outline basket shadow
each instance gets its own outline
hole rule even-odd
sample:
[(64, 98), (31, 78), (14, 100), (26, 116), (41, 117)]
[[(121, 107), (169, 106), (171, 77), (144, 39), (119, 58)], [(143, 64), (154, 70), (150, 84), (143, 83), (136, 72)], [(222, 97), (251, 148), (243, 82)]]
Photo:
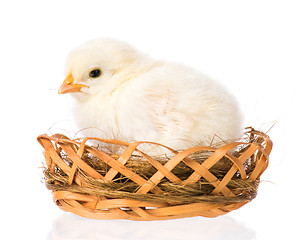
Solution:
[(107, 239), (118, 240), (123, 239), (127, 240), (148, 239), (148, 240), (155, 239), (167, 240), (194, 239), (221, 240), (237, 239), (238, 240), (251, 240), (256, 238), (256, 233), (253, 229), (249, 229), (244, 225), (227, 216), (222, 216), (215, 218), (206, 218), (198, 217), (182, 219), (159, 221), (140, 221), (118, 220), (98, 220), (85, 218), (69, 213), (65, 213), (53, 222), (51, 231), (46, 238), (46, 240), (64, 240), (78, 239), (89, 240), (100, 239), (109, 240)]

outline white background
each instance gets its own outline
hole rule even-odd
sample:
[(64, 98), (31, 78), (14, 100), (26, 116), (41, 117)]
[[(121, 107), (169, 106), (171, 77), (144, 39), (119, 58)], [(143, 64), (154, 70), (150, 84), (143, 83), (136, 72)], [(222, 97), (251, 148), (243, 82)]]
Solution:
[[(177, 239), (235, 239), (239, 240), (254, 239), (306, 239), (307, 212), (306, 203), (307, 190), (306, 179), (308, 167), (306, 136), (307, 132), (308, 28), (308, 7), (305, 1), (197, 1), (193, 0), (185, 1), (158, 0), (152, 1), (36, 1), (2, 1), (0, 5), (1, 42), (0, 47), (1, 152), (0, 161), (1, 239)], [(91, 38), (110, 37), (126, 41), (155, 57), (186, 63), (214, 77), (226, 85), (239, 100), (246, 119), (244, 124), (266, 131), (276, 122), (275, 126), (269, 132), (274, 144), (269, 167), (262, 177), (257, 198), (242, 208), (227, 215), (213, 219), (195, 218), (168, 221), (140, 222), (117, 220), (91, 220), (64, 213), (53, 204), (51, 195), (42, 182), (42, 149), (36, 141), (37, 136), (69, 121), (68, 96), (57, 96), (57, 90), (63, 79), (63, 67), (67, 53), (74, 47)]]

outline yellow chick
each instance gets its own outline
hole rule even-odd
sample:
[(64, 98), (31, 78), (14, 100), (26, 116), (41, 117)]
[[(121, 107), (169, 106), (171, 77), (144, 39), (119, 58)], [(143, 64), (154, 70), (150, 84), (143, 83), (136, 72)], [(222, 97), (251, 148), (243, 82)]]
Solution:
[[(87, 42), (69, 53), (65, 70), (66, 78), (59, 89), (59, 94), (69, 93), (76, 99), (73, 111), (78, 126), (82, 129), (85, 136), (92, 137), (111, 138), (129, 142), (134, 141), (150, 141), (160, 143), (176, 150), (181, 150), (193, 146), (215, 144), (222, 141), (234, 140), (240, 137), (242, 133), (242, 118), (235, 98), (221, 85), (216, 81), (194, 69), (177, 63), (155, 60), (138, 51), (128, 44), (112, 39), (98, 39)], [(153, 154), (165, 154), (167, 150), (160, 148), (153, 153), (148, 149), (142, 149)]]

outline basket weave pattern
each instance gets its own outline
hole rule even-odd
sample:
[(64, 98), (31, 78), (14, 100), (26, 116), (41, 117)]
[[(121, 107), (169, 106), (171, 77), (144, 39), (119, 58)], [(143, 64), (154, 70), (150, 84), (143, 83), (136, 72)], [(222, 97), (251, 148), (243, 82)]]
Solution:
[[(253, 199), (253, 197), (240, 198), (245, 192), (230, 188), (228, 183), (237, 176), (239, 180), (254, 181), (258, 183), (261, 175), (268, 166), (268, 160), (272, 147), (272, 143), (268, 136), (260, 132), (251, 129), (248, 135), (248, 140), (243, 142), (235, 142), (226, 144), (219, 148), (204, 146), (193, 147), (180, 152), (167, 148), (175, 155), (167, 161), (162, 162), (138, 150), (138, 146), (148, 142), (139, 142), (129, 143), (116, 140), (111, 140), (92, 138), (88, 138), (73, 140), (69, 139), (63, 135), (57, 134), (52, 136), (42, 135), (37, 138), (44, 149), (46, 168), (53, 173), (61, 172), (67, 179), (67, 185), (88, 189), (92, 188), (86, 180), (85, 175), (103, 182), (114, 182), (120, 174), (138, 186), (133, 193), (129, 193), (135, 197), (112, 198), (108, 196), (70, 191), (65, 189), (52, 191), (54, 201), (62, 210), (72, 212), (78, 215), (90, 218), (103, 219), (159, 220), (180, 218), (197, 216), (214, 217), (225, 214), (241, 207)], [(168, 193), (159, 186), (162, 180), (185, 187), (198, 183), (202, 179), (213, 188), (207, 195), (212, 196), (215, 201), (194, 201), (190, 203), (167, 199)], [(153, 174), (147, 178), (137, 173), (127, 165), (133, 153), (141, 155), (144, 162), (156, 169)], [(88, 140), (94, 140), (123, 147), (125, 149), (120, 156), (113, 156), (87, 144)], [(84, 154), (91, 155), (108, 166), (108, 170), (104, 173), (95, 169), (84, 160)], [(223, 177), (217, 177), (211, 168), (224, 159), (228, 159), (231, 164), (229, 169)], [(179, 164), (185, 165), (190, 171), (185, 179), (176, 175), (173, 171)], [(202, 162), (195, 160), (189, 156), (201, 151), (207, 151), (212, 154)], [(149, 200), (138, 200), (138, 196), (150, 196)], [(235, 154), (233, 150), (241, 146), (241, 150)], [(248, 171), (247, 164), (253, 164), (253, 168)], [(55, 186), (60, 186), (62, 182), (54, 181)], [(227, 200), (217, 201), (222, 197)], [(69, 157), (70, 162), (66, 161)], [(155, 143), (151, 144), (162, 145)]]

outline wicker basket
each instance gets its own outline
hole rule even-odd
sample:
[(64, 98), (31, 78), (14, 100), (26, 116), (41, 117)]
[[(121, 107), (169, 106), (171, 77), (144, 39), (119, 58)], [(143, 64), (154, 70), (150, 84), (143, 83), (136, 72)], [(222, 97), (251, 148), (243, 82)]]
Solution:
[[(160, 144), (140, 142), (129, 143), (115, 140), (98, 139), (90, 138), (71, 140), (63, 135), (57, 134), (52, 136), (42, 135), (37, 138), (39, 142), (45, 150), (46, 167), (44, 171), (46, 185), (52, 192), (54, 201), (62, 210), (71, 212), (84, 217), (99, 219), (161, 220), (198, 216), (213, 217), (225, 214), (241, 207), (253, 199), (256, 195), (260, 177), (268, 165), (268, 160), (272, 147), (272, 142), (268, 136), (251, 128), (246, 134), (243, 141), (228, 143), (219, 148), (204, 146), (193, 147), (180, 152), (169, 149), (175, 155), (166, 161), (149, 156), (137, 149), (140, 144)], [(107, 153), (87, 144), (88, 140), (94, 140), (126, 148), (120, 156)], [(133, 154), (139, 154), (138, 169), (134, 166)], [(200, 158), (200, 153), (205, 153), (206, 157)], [(149, 170), (148, 174), (139, 169)], [(128, 190), (125, 186), (134, 186)], [(199, 153), (197, 160), (193, 157)], [(110, 188), (119, 185), (123, 187)], [(225, 169), (220, 173), (219, 168)]]

